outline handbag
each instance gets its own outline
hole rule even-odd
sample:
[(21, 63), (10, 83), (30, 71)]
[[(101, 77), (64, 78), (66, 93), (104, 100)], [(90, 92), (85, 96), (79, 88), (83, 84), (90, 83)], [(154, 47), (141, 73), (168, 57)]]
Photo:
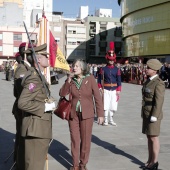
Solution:
[(54, 111), (54, 114), (60, 118), (63, 119), (69, 120), (70, 116), (71, 108), (71, 103), (69, 99), (68, 101), (65, 97), (61, 97), (59, 100), (57, 107)]

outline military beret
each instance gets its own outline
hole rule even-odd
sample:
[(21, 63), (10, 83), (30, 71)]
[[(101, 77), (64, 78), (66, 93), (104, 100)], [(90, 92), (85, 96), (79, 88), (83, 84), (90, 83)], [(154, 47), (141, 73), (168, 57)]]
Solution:
[[(19, 48), (24, 47), (26, 46), (26, 42), (22, 42), (19, 46)], [(31, 48), (31, 44), (29, 42), (28, 47), (29, 48)], [(33, 44), (33, 47), (35, 47), (37, 46)]]
[(21, 55), (20, 54), (18, 51), (15, 55), (16, 58)]
[(22, 42), (19, 46), (19, 48), (24, 47), (26, 46), (26, 42)]
[(153, 70), (157, 71), (158, 70), (162, 67), (162, 65), (160, 61), (156, 59), (152, 59), (148, 60), (146, 64), (147, 64), (147, 66)]
[[(47, 51), (47, 45), (45, 42), (45, 44), (35, 47), (34, 48), (35, 53), (38, 54), (45, 55), (49, 55), (49, 53), (47, 53), (46, 49)], [(24, 51), (24, 53), (29, 54), (33, 53), (32, 52), (32, 50), (33, 49), (29, 48), (28, 49)]]

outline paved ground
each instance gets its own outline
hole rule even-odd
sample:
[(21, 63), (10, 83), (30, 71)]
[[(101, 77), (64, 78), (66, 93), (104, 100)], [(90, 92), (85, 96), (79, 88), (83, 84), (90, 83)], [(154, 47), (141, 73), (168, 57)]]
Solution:
[[(123, 84), (123, 90), (121, 94), (118, 111), (115, 116), (115, 121), (118, 125), (118, 127), (107, 126), (107, 127), (97, 125), (94, 120), (93, 133), (91, 147), (90, 160), (89, 158), (88, 169), (91, 170), (135, 170), (139, 169), (139, 165), (147, 160), (147, 152), (146, 137), (141, 132), (141, 123), (142, 121), (140, 117), (141, 101), (141, 86), (137, 85), (129, 84)], [(12, 107), (14, 101), (13, 92), (13, 81), (9, 82), (5, 80), (5, 76), (1, 71), (0, 76), (0, 148), (0, 170), (9, 170), (12, 165), (12, 156), (7, 163), (4, 163), (5, 160), (13, 150), (15, 129), (15, 119), (11, 113)], [(48, 156), (49, 160), (49, 170), (64, 170), (69, 169), (71, 164), (70, 147), (70, 140), (68, 126), (66, 121), (61, 120), (54, 115), (53, 118), (53, 137), (54, 139), (50, 147)], [(170, 116), (169, 112), (170, 98), (170, 90), (166, 90), (165, 100), (163, 109), (164, 113), (164, 118), (162, 122), (160, 140), (161, 146), (159, 158), (159, 170), (170, 170)], [(60, 78), (60, 83), (57, 85), (52, 85), (51, 90), (54, 98), (58, 101), (58, 91), (64, 81), (65, 78)]]

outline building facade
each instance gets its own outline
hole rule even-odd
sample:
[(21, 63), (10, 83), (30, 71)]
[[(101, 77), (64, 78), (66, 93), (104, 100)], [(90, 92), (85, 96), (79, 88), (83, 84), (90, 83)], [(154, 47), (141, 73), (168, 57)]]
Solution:
[(64, 39), (64, 35), (63, 22), (63, 18), (62, 14), (64, 13), (60, 12), (53, 12), (52, 19), (49, 23), (50, 27), (50, 29), (54, 37), (56, 42), (57, 42), (57, 44), (62, 52), (63, 52), (64, 46), (63, 47)]
[(41, 10), (40, 14), (39, 12), (38, 15), (40, 19), (42, 16), (42, 11), (44, 8), (45, 14), (50, 22), (51, 21), (52, 21), (53, 4), (53, 1), (51, 0), (23, 0), (23, 5), (24, 9), (23, 10), (23, 14), (24, 20), (28, 28), (29, 27), (33, 27), (34, 25), (34, 24), (31, 19), (32, 11), (36, 9), (37, 10)]
[[(23, 26), (23, 7), (20, 1), (17, 1), (7, 2), (3, 0), (3, 1), (1, 0), (0, 3), (0, 26), (19, 26), (17, 27)], [(11, 13), (12, 10), (12, 15)]]
[(64, 42), (64, 52), (66, 59), (70, 62), (71, 62), (77, 58), (81, 59), (86, 60), (86, 28), (84, 24), (80, 21), (72, 21), (64, 20), (64, 28), (65, 32), (64, 33), (65, 37)]
[[(20, 0), (10, 0), (6, 1), (2, 0), (0, 2), (0, 19), (1, 17), (0, 24), (0, 64), (2, 64), (2, 62), (8, 58), (13, 60), (16, 53), (17, 51), (18, 53), (18, 49), (19, 45), (23, 42), (27, 42), (28, 41), (27, 36), (25, 29), (23, 25), (23, 8), (22, 1)], [(38, 31), (33, 28), (28, 28), (28, 32), (30, 32), (32, 33), (31, 38), (32, 42), (35, 42), (36, 40), (37, 32)], [(12, 14), (11, 12), (12, 10)]]
[(170, 9), (170, 0), (146, 0), (140, 1), (142, 0), (117, 0), (121, 7), (121, 20), (123, 32), (123, 38), (125, 46), (124, 47), (124, 56), (127, 57), (160, 58), (168, 58), (170, 55)]
[[(1, 64), (3, 60), (8, 58), (13, 59), (15, 55), (19, 50), (19, 45), (23, 42), (27, 42), (28, 40), (27, 35), (25, 31), (25, 28), (23, 27), (5, 26), (4, 27), (0, 27), (0, 64)], [(36, 41), (37, 37), (37, 33), (33, 28), (29, 28), (28, 32), (32, 32), (31, 39), (33, 43)]]
[[(121, 36), (116, 36), (115, 32), (121, 25), (119, 18), (101, 17), (92, 16), (88, 16), (85, 20), (86, 30), (87, 34), (86, 35), (86, 54), (87, 62), (92, 63), (105, 63), (105, 55), (106, 53), (109, 49), (109, 43), (110, 41), (114, 41), (115, 43), (115, 48), (120, 47), (121, 49)], [(119, 55), (119, 52), (117, 52), (117, 55)]]

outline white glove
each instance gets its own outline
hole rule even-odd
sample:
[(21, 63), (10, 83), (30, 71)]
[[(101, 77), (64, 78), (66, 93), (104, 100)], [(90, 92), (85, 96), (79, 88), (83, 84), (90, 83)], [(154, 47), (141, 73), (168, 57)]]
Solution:
[(45, 103), (45, 112), (49, 111), (53, 111), (51, 110), (55, 109), (55, 103), (53, 102), (51, 103)]
[(150, 121), (151, 122), (156, 122), (157, 120), (157, 118), (153, 116), (151, 116)]

